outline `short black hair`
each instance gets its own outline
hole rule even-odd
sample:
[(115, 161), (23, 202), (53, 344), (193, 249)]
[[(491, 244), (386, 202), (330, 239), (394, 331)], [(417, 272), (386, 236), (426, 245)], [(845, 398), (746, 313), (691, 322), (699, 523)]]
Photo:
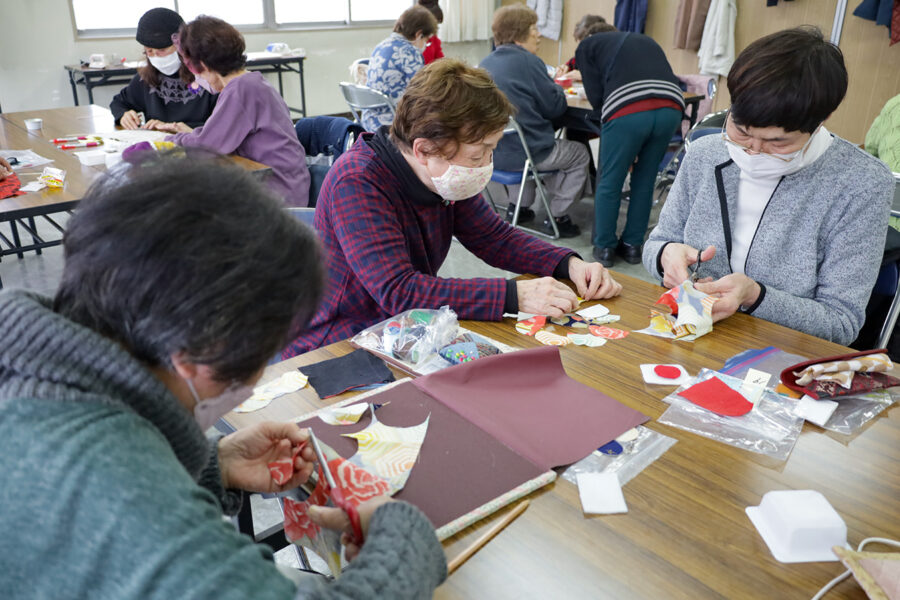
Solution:
[(54, 311), (123, 345), (134, 356), (147, 365), (171, 367), (170, 355), (183, 351), (188, 361), (211, 367), (218, 381), (246, 381), (288, 343), (291, 327), (303, 327), (313, 313), (323, 291), (322, 257), (313, 231), (287, 212), (282, 201), (276, 198), (250, 172), (204, 153), (161, 157), (134, 166), (123, 164), (93, 184), (70, 221), (64, 237), (65, 267), (54, 301)]
[(737, 124), (753, 127), (780, 127), (787, 131), (813, 132), (839, 105), (845, 96), (848, 85), (848, 76), (841, 49), (825, 40), (819, 28), (804, 26), (774, 33), (756, 40), (740, 53), (730, 70), (727, 81), (732, 103), (730, 114)]

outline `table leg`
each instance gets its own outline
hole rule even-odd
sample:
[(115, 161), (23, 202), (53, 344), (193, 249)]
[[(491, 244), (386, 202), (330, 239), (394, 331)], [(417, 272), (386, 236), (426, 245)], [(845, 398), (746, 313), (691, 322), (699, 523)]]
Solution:
[(75, 106), (79, 106), (79, 101), (77, 91), (77, 87), (75, 79), (74, 71), (68, 71), (69, 79), (73, 95), (74, 103)]
[(94, 102), (92, 90), (92, 86), (90, 81), (89, 78), (85, 77), (85, 88), (86, 86), (89, 102), (89, 104), (93, 104)]
[(283, 99), (284, 97), (283, 85), (282, 74), (282, 69), (280, 65), (277, 65), (276, 68), (278, 78), (279, 86), (279, 92)]
[(13, 239), (13, 246), (17, 250), (16, 254), (19, 259), (24, 259), (24, 254), (21, 250), (21, 243), (19, 235), (17, 226), (14, 219), (9, 221), (12, 233)]
[[(34, 217), (29, 217), (28, 221), (32, 232), (36, 232), (37, 230)], [(40, 243), (42, 240), (37, 237), (36, 235), (32, 235), (34, 245)], [(39, 247), (35, 249), (37, 255), (41, 255), (43, 250)]]
[(298, 65), (298, 70), (300, 81), (301, 106), (302, 110), (302, 116), (304, 119), (307, 115), (307, 110), (305, 102), (305, 90), (304, 79), (303, 64), (303, 60), (301, 60)]

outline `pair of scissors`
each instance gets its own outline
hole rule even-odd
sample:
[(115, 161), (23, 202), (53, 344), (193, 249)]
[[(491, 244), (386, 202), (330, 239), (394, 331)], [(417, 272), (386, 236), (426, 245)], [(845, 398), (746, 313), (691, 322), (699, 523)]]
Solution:
[(692, 283), (695, 283), (701, 279), (699, 272), (699, 268), (702, 262), (701, 256), (701, 252), (698, 248), (697, 253), (697, 261), (687, 267), (690, 273), (690, 279)]
[(312, 429), (309, 429), (309, 436), (317, 459), (324, 475), (326, 481), (329, 486), (331, 499), (335, 505), (346, 513), (350, 521), (353, 533), (353, 543), (360, 545), (363, 543), (363, 536), (360, 517), (357, 509), (344, 496), (343, 490), (337, 484), (332, 474), (326, 458)]

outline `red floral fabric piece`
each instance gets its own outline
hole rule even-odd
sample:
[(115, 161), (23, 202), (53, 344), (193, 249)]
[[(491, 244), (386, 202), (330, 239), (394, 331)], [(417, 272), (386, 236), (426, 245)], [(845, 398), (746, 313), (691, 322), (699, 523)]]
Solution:
[(600, 325), (591, 325), (589, 328), (590, 334), (607, 339), (621, 339), (627, 336), (629, 332), (623, 330)]
[(723, 382), (718, 377), (713, 376), (684, 390), (678, 394), (693, 403), (719, 415), (726, 416), (741, 416), (749, 412), (754, 406), (746, 398)]
[(539, 315), (517, 322), (516, 327), (517, 331), (526, 335), (533, 336), (546, 325), (547, 317)]
[(678, 316), (678, 304), (675, 298), (678, 289), (677, 287), (671, 289), (663, 294), (657, 301), (655, 304), (661, 304), (669, 307), (673, 316)]
[(277, 485), (283, 485), (290, 480), (294, 473), (294, 461), (306, 445), (306, 442), (294, 447), (291, 457), (287, 457), (270, 462), (267, 465), (271, 476)]
[(17, 175), (14, 173), (1, 180), (0, 181), (0, 199), (23, 195), (27, 192), (20, 191), (21, 183)]
[(312, 522), (308, 514), (308, 510), (311, 505), (322, 506), (328, 504), (329, 489), (320, 467), (317, 485), (307, 500), (301, 502), (288, 497), (284, 498), (285, 537), (292, 542), (308, 537), (311, 541), (316, 537), (320, 530), (319, 526)]
[(670, 379), (678, 379), (681, 375), (681, 371), (676, 367), (665, 365), (656, 365), (654, 369), (655, 374), (663, 378)]
[(374, 497), (389, 494), (390, 487), (387, 481), (370, 473), (364, 469), (342, 458), (336, 458), (329, 461), (329, 466), (335, 478), (336, 484), (340, 486), (344, 493), (344, 497), (352, 506), (357, 507), (362, 503)]

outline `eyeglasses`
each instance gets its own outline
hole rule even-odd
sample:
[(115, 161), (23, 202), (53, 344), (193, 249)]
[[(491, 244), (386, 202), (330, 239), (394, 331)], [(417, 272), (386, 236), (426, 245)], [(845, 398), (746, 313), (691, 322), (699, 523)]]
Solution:
[(730, 117), (730, 108), (726, 113), (726, 117), (722, 127), (721, 134), (722, 139), (727, 143), (732, 145), (748, 153), (764, 155), (777, 159), (786, 163), (789, 163), (803, 154), (811, 142), (815, 132), (813, 132), (803, 146), (799, 150), (786, 154), (777, 154), (754, 150), (731, 139), (728, 135), (726, 129), (728, 121)]

